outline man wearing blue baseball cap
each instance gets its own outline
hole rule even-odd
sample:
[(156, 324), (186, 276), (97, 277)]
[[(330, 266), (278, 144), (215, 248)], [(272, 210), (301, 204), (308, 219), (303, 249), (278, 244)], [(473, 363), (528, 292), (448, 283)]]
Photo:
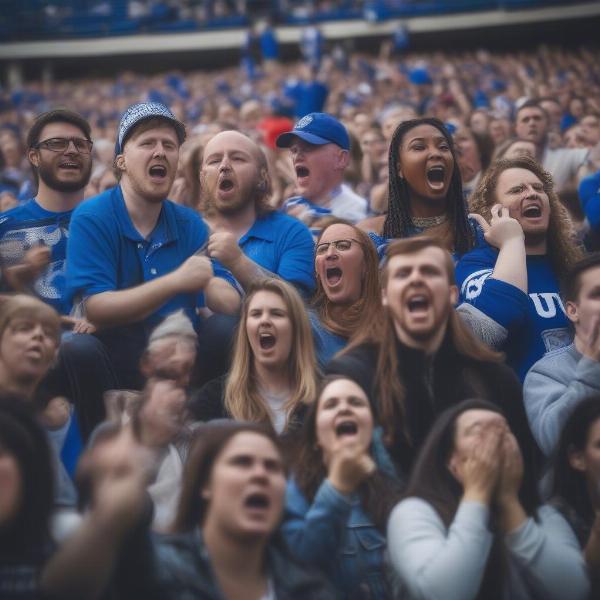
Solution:
[(366, 217), (367, 209), (367, 201), (352, 191), (350, 187), (343, 183), (345, 171), (349, 164), (350, 139), (344, 125), (329, 114), (313, 112), (298, 120), (292, 131), (281, 134), (276, 141), (278, 147), (289, 148), (296, 175), (296, 183), (299, 196), (288, 199), (284, 205), (284, 210), (296, 216), (315, 229), (320, 218), (331, 215), (356, 222)]
[(161, 103), (140, 103), (129, 107), (122, 116), (118, 131), (115, 162), (119, 185), (82, 204), (73, 215), (68, 246), (70, 259), (67, 270), (67, 290), (84, 307), (86, 316), (100, 331), (99, 336), (113, 359), (120, 387), (138, 387), (141, 383), (138, 365), (149, 331), (168, 314), (181, 308), (195, 324), (198, 319), (196, 309), (203, 293), (206, 304), (213, 312), (234, 313), (239, 307), (240, 299), (232, 277), (216, 262), (200, 254), (208, 239), (208, 228), (196, 212), (166, 199), (176, 174), (180, 146), (185, 138), (185, 126)]

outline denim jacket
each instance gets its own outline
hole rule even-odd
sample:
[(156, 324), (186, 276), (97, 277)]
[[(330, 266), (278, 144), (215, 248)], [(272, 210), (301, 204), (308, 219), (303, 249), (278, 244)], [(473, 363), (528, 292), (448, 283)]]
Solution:
[(340, 493), (325, 479), (322, 483), (311, 506), (292, 478), (288, 483), (286, 499), (286, 519), (282, 526), (282, 532), (291, 552), (298, 560), (321, 568), (331, 579), (346, 599), (384, 600), (389, 597), (385, 573), (384, 555), (386, 547), (386, 539), (363, 510), (358, 495), (347, 496)]

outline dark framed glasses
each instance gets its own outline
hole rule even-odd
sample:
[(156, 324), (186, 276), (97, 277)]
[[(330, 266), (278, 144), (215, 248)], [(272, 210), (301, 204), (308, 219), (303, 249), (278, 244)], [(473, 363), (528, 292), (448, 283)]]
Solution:
[(38, 148), (45, 148), (54, 152), (63, 152), (67, 150), (71, 142), (72, 142), (75, 148), (79, 153), (86, 154), (91, 153), (93, 142), (83, 138), (74, 138), (76, 137), (68, 138), (56, 137), (45, 140), (38, 143), (33, 147)]
[(322, 242), (317, 245), (315, 251), (317, 255), (321, 255), (325, 254), (328, 250), (330, 245), (334, 246), (337, 251), (344, 252), (350, 250), (352, 243), (356, 243), (360, 245), (359, 241), (355, 239), (342, 239), (329, 242)]

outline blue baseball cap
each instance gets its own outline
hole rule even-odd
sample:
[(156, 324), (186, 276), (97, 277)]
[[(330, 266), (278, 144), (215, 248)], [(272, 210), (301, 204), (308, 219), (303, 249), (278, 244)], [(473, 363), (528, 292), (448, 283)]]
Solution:
[(289, 148), (294, 142), (295, 138), (299, 138), (310, 144), (317, 145), (321, 145), (333, 143), (345, 150), (350, 150), (350, 140), (346, 129), (343, 124), (332, 116), (326, 113), (313, 112), (306, 115), (299, 120), (295, 125), (293, 130), (279, 135), (276, 141), (276, 145), (281, 148)]
[(121, 154), (126, 141), (128, 137), (132, 132), (136, 125), (145, 120), (155, 118), (163, 119), (172, 124), (177, 134), (180, 144), (185, 140), (186, 136), (185, 125), (177, 119), (166, 105), (158, 102), (146, 102), (131, 105), (123, 114), (119, 123), (117, 140), (115, 147), (115, 155)]

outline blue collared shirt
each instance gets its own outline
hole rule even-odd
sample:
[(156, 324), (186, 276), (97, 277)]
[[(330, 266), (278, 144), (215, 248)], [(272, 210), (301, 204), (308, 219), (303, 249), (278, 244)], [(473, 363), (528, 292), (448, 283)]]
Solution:
[(310, 295), (315, 288), (313, 259), (314, 255), (314, 245), (311, 233), (307, 227), (297, 219), (279, 212), (274, 211), (258, 217), (247, 233), (239, 240), (239, 244), (246, 256), (264, 268), (296, 286), (305, 295)]
[[(104, 292), (127, 289), (161, 277), (173, 271), (205, 244), (208, 237), (208, 228), (198, 214), (190, 209), (165, 199), (155, 228), (146, 239), (134, 227), (126, 207), (120, 185), (80, 204), (73, 214), (68, 242), (67, 291), (71, 298), (80, 299)], [(149, 325), (153, 325), (169, 314), (182, 308), (193, 322), (197, 322), (196, 307), (203, 304), (202, 294), (186, 293), (174, 296), (145, 321)], [(213, 259), (214, 273), (233, 283), (233, 277)]]

